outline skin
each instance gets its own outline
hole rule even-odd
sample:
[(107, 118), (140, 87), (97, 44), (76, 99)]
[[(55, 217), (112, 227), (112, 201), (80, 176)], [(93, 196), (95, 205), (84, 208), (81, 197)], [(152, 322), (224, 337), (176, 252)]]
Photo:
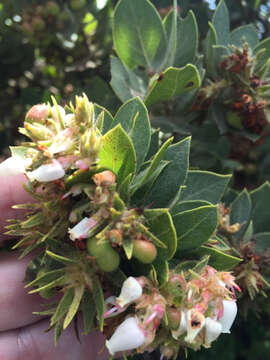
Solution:
[[(29, 295), (24, 287), (23, 280), (26, 266), (30, 259), (30, 257), (18, 261), (18, 253), (0, 251), (0, 258), (0, 359), (4, 360), (95, 360), (107, 360), (109, 357), (107, 351), (102, 351), (104, 346), (104, 338), (100, 333), (94, 332), (88, 335), (81, 335), (81, 344), (77, 341), (72, 324), (64, 332), (57, 346), (54, 345), (54, 336), (53, 331), (44, 332), (48, 327), (48, 320), (32, 314), (33, 311), (39, 311), (46, 300), (40, 298), (39, 295)], [(22, 184), (24, 181), (24, 176), (0, 177), (0, 242), (8, 241), (8, 237), (3, 234), (7, 218), (22, 217), (22, 210), (17, 210), (11, 209), (11, 205), (32, 201), (22, 188)], [(78, 326), (82, 329), (81, 319)]]

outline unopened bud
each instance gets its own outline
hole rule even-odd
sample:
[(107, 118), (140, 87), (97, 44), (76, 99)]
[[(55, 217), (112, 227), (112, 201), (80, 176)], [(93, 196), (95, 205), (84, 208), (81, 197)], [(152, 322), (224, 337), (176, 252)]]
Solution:
[(121, 231), (116, 229), (113, 229), (109, 231), (106, 234), (106, 238), (112, 243), (114, 243), (120, 245), (122, 244), (122, 237), (123, 239)]
[(44, 122), (48, 117), (49, 113), (49, 109), (48, 105), (44, 104), (37, 104), (39, 105), (34, 105), (27, 113), (25, 119), (25, 121), (35, 122), (44, 123)]
[(97, 186), (107, 186), (111, 185), (115, 183), (116, 177), (114, 173), (110, 171), (105, 171), (98, 173), (92, 176), (92, 180), (94, 181)]
[(130, 303), (135, 301), (142, 296), (142, 288), (138, 281), (133, 277), (128, 277), (124, 282), (122, 286), (121, 292), (118, 298), (116, 299), (118, 303), (121, 307), (123, 307)]
[(76, 97), (76, 104), (75, 115), (76, 123), (80, 126), (83, 124), (87, 125), (88, 128), (91, 128), (93, 125), (93, 111), (94, 111), (92, 102), (91, 104), (86, 96), (84, 93), (82, 97)]

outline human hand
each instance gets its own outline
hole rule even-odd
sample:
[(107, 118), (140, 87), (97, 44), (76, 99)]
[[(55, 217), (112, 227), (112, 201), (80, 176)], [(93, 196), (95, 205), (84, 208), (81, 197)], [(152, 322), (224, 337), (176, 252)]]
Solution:
[[(106, 350), (100, 354), (99, 353), (103, 349), (104, 339), (100, 333), (94, 332), (86, 336), (81, 334), (81, 344), (77, 341), (72, 324), (63, 333), (57, 346), (54, 345), (54, 337), (53, 330), (49, 332), (44, 332), (48, 327), (48, 321), (33, 314), (32, 311), (41, 311), (41, 304), (45, 301), (38, 295), (29, 295), (25, 289), (23, 281), (26, 267), (30, 259), (28, 256), (22, 260), (18, 260), (19, 253), (2, 251), (0, 254), (0, 327), (0, 360), (89, 360), (93, 359), (102, 360), (108, 359), (108, 354)], [(23, 176), (9, 176), (5, 177), (1, 177), (0, 198), (0, 241), (8, 239), (3, 234), (7, 219), (20, 216), (21, 212), (10, 208), (12, 205), (31, 201), (28, 194), (22, 189)]]

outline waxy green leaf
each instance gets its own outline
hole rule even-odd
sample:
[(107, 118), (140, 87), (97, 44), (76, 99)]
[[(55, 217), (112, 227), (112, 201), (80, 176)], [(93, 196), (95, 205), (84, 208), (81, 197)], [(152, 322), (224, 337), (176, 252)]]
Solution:
[(268, 232), (270, 231), (270, 224), (268, 211), (265, 210), (268, 209), (270, 201), (270, 186), (269, 182), (266, 182), (258, 188), (251, 192), (250, 194), (252, 202), (252, 216), (254, 232), (256, 234), (257, 233)]
[(130, 68), (140, 65), (144, 66), (148, 69), (154, 70), (154, 66), (153, 61), (161, 41), (165, 42), (165, 34), (161, 19), (157, 11), (150, 1), (146, 0), (121, 0), (116, 7), (113, 19), (113, 32), (114, 46), (120, 58), (124, 64)]
[(149, 148), (150, 144), (151, 134), (150, 123), (147, 110), (145, 106), (138, 97), (130, 100), (120, 107), (114, 119), (113, 126), (120, 124), (132, 140), (136, 153), (137, 169), (139, 169), (144, 160)]
[(149, 106), (155, 103), (172, 100), (175, 96), (183, 94), (188, 92), (199, 87), (201, 82), (200, 76), (198, 70), (193, 64), (189, 64), (184, 67), (180, 68), (170, 67), (163, 72), (160, 77), (155, 80), (154, 81), (146, 97), (145, 102), (146, 106)]
[(217, 226), (218, 222), (218, 218), (217, 207), (212, 205), (204, 206), (192, 210), (188, 210), (173, 216), (173, 220), (175, 227), (177, 235), (178, 241), (177, 247), (179, 255), (182, 251), (189, 251), (197, 248), (207, 241), (208, 241), (211, 236), (214, 232)]
[(61, 299), (53, 316), (51, 317), (50, 322), (50, 326), (52, 326), (58, 322), (59, 320), (63, 319), (66, 314), (67, 313), (72, 302), (74, 297), (74, 288), (71, 288), (67, 289)]
[(157, 178), (145, 200), (145, 201), (149, 203), (153, 203), (155, 207), (169, 207), (173, 201), (177, 194), (180, 188), (185, 182), (188, 170), (189, 162), (190, 139), (189, 137), (175, 144), (169, 146), (163, 159), (169, 162), (169, 163)]
[(138, 76), (135, 71), (128, 69), (119, 59), (112, 56), (111, 59), (111, 81), (110, 83), (114, 91), (121, 101), (125, 102), (134, 97), (139, 96), (140, 98), (144, 98), (146, 91), (146, 87), (147, 85), (142, 76)]
[(166, 245), (167, 249), (158, 248), (157, 260), (168, 260), (172, 258), (176, 250), (177, 242), (176, 233), (172, 218), (167, 209), (144, 209), (144, 215), (147, 220), (147, 225), (152, 233), (161, 241)]
[(190, 170), (184, 187), (181, 192), (180, 200), (201, 200), (208, 201), (214, 204), (218, 203), (221, 199), (230, 180), (231, 175), (220, 175), (212, 172), (196, 170)]
[(69, 307), (68, 311), (65, 317), (63, 325), (63, 329), (66, 329), (73, 319), (77, 312), (79, 308), (84, 291), (84, 287), (85, 288), (83, 284), (81, 284), (76, 287), (75, 286), (74, 295), (72, 302)]
[(177, 44), (176, 53), (173, 66), (180, 67), (184, 66), (189, 63), (192, 63), (195, 59), (197, 53), (198, 45), (198, 26), (193, 12), (189, 11), (188, 15), (184, 19), (180, 18), (177, 19)]
[(212, 248), (203, 245), (193, 253), (198, 256), (210, 255), (209, 261), (209, 265), (213, 267), (218, 271), (227, 271), (235, 267), (238, 263), (242, 261), (243, 260), (239, 258), (225, 253), (219, 250)]
[(232, 225), (236, 223), (238, 223), (242, 225), (240, 229), (236, 235), (238, 238), (243, 236), (248, 226), (251, 215), (251, 211), (252, 207), (251, 200), (250, 196), (246, 189), (245, 189), (235, 198), (231, 205), (230, 220), (230, 224)]
[(243, 40), (248, 43), (249, 47), (251, 49), (255, 48), (259, 41), (259, 39), (257, 30), (253, 24), (247, 24), (249, 25), (244, 25), (237, 28), (231, 32), (230, 39), (230, 43), (234, 45), (239, 48), (243, 46)]
[(109, 169), (116, 174), (117, 180), (119, 184), (131, 173), (134, 173), (136, 168), (136, 157), (134, 147), (131, 140), (120, 124), (118, 125), (105, 134), (103, 138), (103, 146), (99, 153), (99, 165), (105, 167)]
[(96, 312), (96, 308), (94, 300), (92, 296), (92, 295), (88, 289), (85, 289), (85, 290), (82, 301), (81, 302), (81, 308), (83, 317), (84, 329), (84, 334), (88, 334), (92, 329), (92, 327), (95, 317)]
[(97, 317), (98, 318), (100, 331), (104, 330), (103, 329), (104, 321), (104, 317), (103, 317), (105, 310), (104, 299), (102, 287), (98, 279), (97, 279), (93, 281), (93, 298), (96, 305)]
[(228, 9), (224, 0), (221, 0), (216, 8), (212, 21), (214, 27), (216, 32), (217, 36), (218, 45), (226, 45), (229, 43), (230, 35), (230, 24), (229, 13)]

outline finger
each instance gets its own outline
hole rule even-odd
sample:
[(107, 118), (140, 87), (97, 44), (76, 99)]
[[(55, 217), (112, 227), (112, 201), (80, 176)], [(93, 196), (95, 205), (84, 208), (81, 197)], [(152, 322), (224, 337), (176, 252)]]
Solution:
[(6, 219), (17, 218), (23, 216), (23, 211), (19, 211), (15, 209), (11, 209), (13, 205), (32, 201), (30, 195), (24, 190), (22, 185), (25, 181), (25, 175), (19, 175), (17, 176), (1, 176), (0, 179), (0, 239), (9, 238), (4, 236), (3, 237), (4, 228), (7, 224)]
[(44, 332), (48, 327), (48, 320), (42, 320), (35, 324), (24, 328), (3, 333), (0, 333), (0, 360), (16, 360), (20, 359), (35, 360), (87, 360), (106, 360), (109, 358), (108, 353), (106, 350), (102, 352), (104, 345), (104, 337), (99, 333), (93, 332), (88, 335), (81, 335), (81, 345), (76, 338), (73, 326), (72, 325), (64, 331), (57, 346), (54, 345), (54, 336), (53, 331), (48, 332)]
[(32, 258), (28, 257), (18, 261), (18, 252), (11, 253), (5, 252), (0, 252), (0, 310), (0, 331), (13, 329), (31, 324), (39, 320), (38, 316), (33, 314), (34, 311), (42, 311), (42, 305), (40, 305), (45, 302), (38, 294), (29, 295), (24, 287), (25, 287), (24, 278), (26, 267), (31, 259)]

